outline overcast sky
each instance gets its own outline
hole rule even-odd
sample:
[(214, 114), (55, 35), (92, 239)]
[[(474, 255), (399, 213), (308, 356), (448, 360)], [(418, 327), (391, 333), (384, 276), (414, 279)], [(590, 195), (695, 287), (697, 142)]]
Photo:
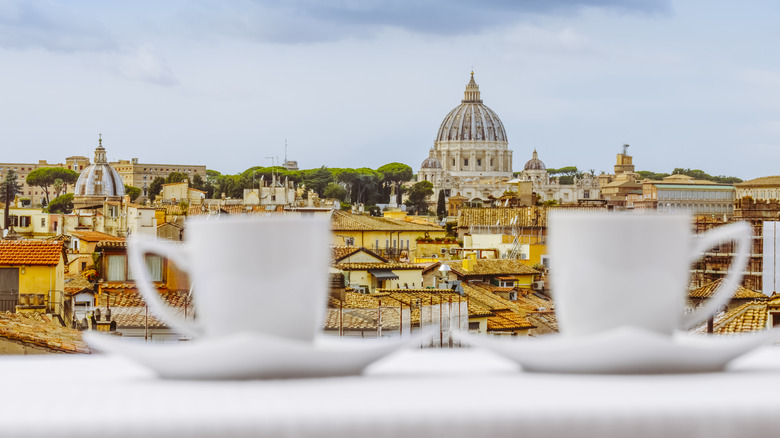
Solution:
[(390, 162), (404, 162), (417, 170), (430, 149), (442, 118), (461, 101), (472, 68), (484, 101), (504, 121), (516, 171), (522, 169), (535, 147), (548, 167), (569, 166), (611, 172), (622, 143), (628, 143), (638, 170), (666, 172), (680, 166), (748, 179), (780, 173), (780, 3), (775, 1), (677, 0), (436, 0), (396, 1), (371, 0), (221, 1), (0, 1), (0, 162), (60, 162), (72, 155), (92, 156), (100, 132), (110, 160), (137, 158), (143, 163), (202, 164), (226, 174), (284, 159), (286, 140), (289, 159), (298, 161), (300, 167), (377, 167)]

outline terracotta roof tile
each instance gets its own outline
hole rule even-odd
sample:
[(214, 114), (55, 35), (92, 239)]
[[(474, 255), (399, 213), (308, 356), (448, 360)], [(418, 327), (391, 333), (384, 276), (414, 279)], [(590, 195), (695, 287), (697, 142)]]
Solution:
[(551, 209), (584, 210), (602, 210), (607, 207), (595, 206), (559, 206), (553, 207), (533, 206), (531, 207), (519, 207), (463, 208), (460, 212), (458, 218), (458, 227), (483, 226), (497, 226), (510, 227), (513, 220), (517, 218), (514, 226), (519, 227), (547, 227), (547, 214)]
[[(121, 328), (135, 328), (146, 327), (148, 315), (148, 328), (163, 328), (168, 326), (151, 311), (147, 312), (146, 303), (137, 291), (133, 290), (135, 284), (125, 284), (126, 288), (121, 292), (104, 293), (97, 296), (97, 306), (104, 310), (110, 304), (113, 320), (117, 322), (117, 327), (121, 332)], [(185, 313), (188, 319), (194, 318), (194, 309), (192, 300), (188, 300), (188, 291), (161, 291), (161, 295), (163, 299), (172, 309), (176, 313), (184, 317)]]
[(83, 342), (79, 331), (63, 327), (52, 321), (45, 315), (37, 313), (15, 313), (5, 312), (0, 314), (0, 336), (9, 339), (44, 348), (55, 352), (70, 353), (90, 353), (88, 346)]
[(336, 265), (336, 268), (349, 271), (356, 270), (383, 269), (388, 270), (423, 270), (425, 266), (421, 265), (408, 263), (388, 262), (390, 263), (340, 263)]
[(123, 241), (126, 239), (97, 231), (86, 230), (74, 230), (67, 233), (78, 238), (82, 240), (90, 242), (111, 241)]
[(63, 257), (63, 247), (62, 242), (58, 241), (30, 240), (0, 240), (0, 265), (57, 265)]
[(780, 176), (767, 176), (765, 177), (761, 177), (735, 184), (735, 186), (740, 188), (749, 187), (773, 187), (780, 186)]
[(364, 215), (357, 215), (341, 211), (334, 211), (332, 218), (332, 229), (335, 231), (395, 231), (444, 232), (443, 227), (436, 225), (386, 218), (373, 217)]
[(450, 261), (446, 262), (450, 267), (453, 272), (459, 276), (483, 276), (530, 275), (535, 275), (540, 273), (540, 272), (518, 260), (508, 259), (479, 259), (472, 261), (472, 269), (466, 270), (463, 265), (463, 261)]
[[(715, 281), (689, 292), (689, 297), (693, 299), (701, 299), (710, 298), (717, 287), (719, 287), (723, 279), (719, 279)], [(732, 299), (748, 299), (761, 300), (769, 298), (762, 293), (748, 289), (740, 285), (732, 296)]]

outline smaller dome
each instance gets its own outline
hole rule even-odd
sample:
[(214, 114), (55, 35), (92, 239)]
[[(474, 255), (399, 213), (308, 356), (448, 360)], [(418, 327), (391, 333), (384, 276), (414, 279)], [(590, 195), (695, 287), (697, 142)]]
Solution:
[(115, 169), (109, 165), (106, 156), (106, 152), (102, 145), (102, 137), (95, 151), (95, 162), (83, 170), (79, 176), (74, 188), (74, 198), (117, 198), (124, 196), (124, 185), (121, 177)]
[(442, 165), (440, 161), (434, 157), (434, 151), (432, 148), (429, 153), (429, 157), (424, 160), (421, 165), (421, 169), (442, 169)]
[(546, 167), (542, 161), (538, 157), (537, 151), (534, 149), (532, 159), (528, 161), (525, 165), (524, 170), (528, 171), (529, 170), (546, 170)]

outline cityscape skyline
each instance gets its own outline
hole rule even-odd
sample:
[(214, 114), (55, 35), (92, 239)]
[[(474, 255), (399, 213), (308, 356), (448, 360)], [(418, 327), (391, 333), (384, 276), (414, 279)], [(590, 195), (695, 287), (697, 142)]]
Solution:
[(461, 100), (472, 69), (486, 105), (496, 112), (505, 125), (517, 172), (536, 149), (547, 167), (577, 166), (582, 171), (610, 172), (622, 144), (628, 143), (638, 169), (669, 173), (675, 167), (703, 169), (707, 173), (748, 179), (777, 174), (772, 163), (780, 156), (780, 69), (770, 50), (779, 32), (774, 25), (778, 5), (757, 0), (736, 7), (726, 2), (583, 0), (515, 3), (496, 1), (478, 6), (433, 1), (412, 5), (384, 2), (322, 6), (313, 1), (273, 6), (264, 2), (240, 2), (218, 6), (205, 2), (144, 2), (113, 6), (87, 0), (58, 5), (47, 2), (5, 2), (0, 8), (0, 57), (3, 61), (6, 104), (2, 109), (4, 162), (63, 162), (68, 155), (91, 156), (101, 131), (110, 161), (137, 157), (141, 162), (202, 164), (224, 173), (238, 173), (254, 165), (268, 166), (287, 157), (302, 167), (377, 167), (390, 162), (403, 162), (416, 170), (428, 154), (441, 121)]

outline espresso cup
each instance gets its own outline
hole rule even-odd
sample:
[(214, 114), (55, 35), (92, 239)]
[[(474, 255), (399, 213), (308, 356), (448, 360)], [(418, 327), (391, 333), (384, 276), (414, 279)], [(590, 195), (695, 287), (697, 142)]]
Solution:
[[(560, 331), (567, 335), (587, 335), (623, 326), (634, 326), (669, 336), (676, 330), (690, 328), (706, 320), (729, 301), (738, 286), (749, 257), (752, 230), (746, 222), (738, 222), (718, 227), (697, 236), (694, 232), (690, 215), (663, 215), (652, 213), (619, 213), (572, 211), (551, 211), (548, 220), (551, 290)], [(685, 301), (690, 280), (691, 265), (707, 250), (730, 241), (735, 241), (735, 254), (731, 261), (729, 273), (710, 299), (691, 313), (685, 314)]]
[[(139, 290), (153, 312), (170, 326), (184, 333), (190, 332), (203, 337), (219, 337), (241, 332), (253, 332), (310, 342), (321, 328), (326, 304), (330, 258), (331, 228), (329, 218), (317, 217), (275, 216), (269, 217), (229, 216), (220, 218), (193, 219), (186, 222), (184, 244), (176, 244), (140, 237), (133, 237), (128, 244), (128, 260)], [(189, 274), (196, 318), (187, 322), (163, 302), (151, 281), (144, 259), (146, 254), (158, 254)]]

